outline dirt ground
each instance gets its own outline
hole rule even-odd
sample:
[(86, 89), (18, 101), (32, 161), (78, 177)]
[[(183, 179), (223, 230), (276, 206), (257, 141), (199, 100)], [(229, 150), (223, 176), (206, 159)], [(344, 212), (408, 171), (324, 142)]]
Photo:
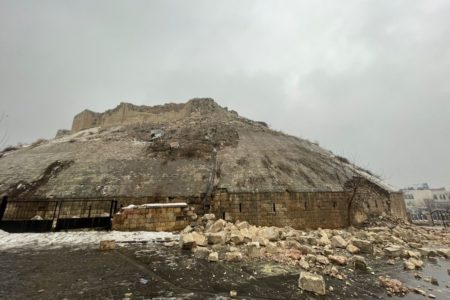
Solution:
[[(345, 282), (326, 277), (327, 287), (332, 286), (334, 290), (322, 298), (297, 289), (298, 270), (278, 264), (269, 264), (261, 262), (213, 263), (192, 257), (190, 252), (181, 250), (177, 247), (167, 248), (160, 244), (124, 246), (113, 251), (103, 252), (96, 249), (78, 249), (64, 248), (45, 250), (15, 250), (3, 251), (0, 255), (0, 299), (227, 299), (231, 290), (236, 290), (240, 299), (380, 299), (387, 298), (385, 291), (379, 287), (376, 280), (379, 275), (391, 274), (394, 278), (398, 278), (414, 287), (431, 288), (438, 299), (448, 299), (449, 295), (450, 276), (447, 275), (448, 261), (440, 260), (435, 264), (428, 263), (423, 273), (427, 272), (439, 279), (441, 285), (437, 287), (420, 279), (414, 279), (414, 273), (402, 271), (401, 266), (388, 266), (380, 261), (380, 266), (374, 266), (375, 273), (355, 273)], [(403, 299), (424, 299), (423, 296), (410, 293)]]

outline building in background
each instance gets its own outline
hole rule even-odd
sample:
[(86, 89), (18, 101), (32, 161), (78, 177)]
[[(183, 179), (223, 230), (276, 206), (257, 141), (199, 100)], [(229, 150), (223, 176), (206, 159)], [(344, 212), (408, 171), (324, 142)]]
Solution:
[(431, 218), (435, 219), (439, 219), (438, 215), (431, 214), (438, 210), (450, 213), (450, 191), (448, 191), (444, 188), (430, 188), (427, 183), (423, 183), (402, 189), (407, 211), (413, 221), (431, 221)]

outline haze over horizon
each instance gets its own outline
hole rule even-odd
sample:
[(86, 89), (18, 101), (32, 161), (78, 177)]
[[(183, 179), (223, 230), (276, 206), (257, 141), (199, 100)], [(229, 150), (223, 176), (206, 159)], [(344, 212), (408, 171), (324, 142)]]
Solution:
[(432, 1), (222, 1), (215, 2), (207, 1), (14, 1), (0, 0), (0, 111), (8, 116), (0, 125), (0, 135), (6, 130), (8, 139), (5, 144), (30, 143), (39, 138), (52, 138), (58, 129), (71, 127), (73, 116), (85, 109), (101, 112), (115, 107), (121, 102), (130, 102), (137, 105), (156, 105), (171, 102), (183, 102), (196, 97), (208, 97), (250, 119), (267, 122), (271, 128), (314, 141), (372, 171), (400, 189), (425, 181), (432, 187), (450, 187), (449, 155), (450, 151), (450, 51), (450, 2), (442, 0)]

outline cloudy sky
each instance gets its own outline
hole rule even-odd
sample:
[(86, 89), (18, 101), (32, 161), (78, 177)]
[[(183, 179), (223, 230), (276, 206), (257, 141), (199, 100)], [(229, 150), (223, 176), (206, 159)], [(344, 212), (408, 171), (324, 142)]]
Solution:
[(425, 181), (432, 186), (450, 186), (450, 1), (446, 0), (298, 1), (183, 1), (38, 1), (0, 0), (0, 112), (7, 116), (0, 125), (2, 135), (7, 129), (7, 144), (33, 141), (41, 137), (51, 139), (59, 128), (70, 128), (73, 116), (87, 107), (97, 112), (112, 108), (122, 101), (148, 105), (185, 101), (194, 97), (209, 97), (249, 118), (266, 121), (273, 128), (318, 142), (335, 153), (340, 154), (377, 173), (399, 188)]

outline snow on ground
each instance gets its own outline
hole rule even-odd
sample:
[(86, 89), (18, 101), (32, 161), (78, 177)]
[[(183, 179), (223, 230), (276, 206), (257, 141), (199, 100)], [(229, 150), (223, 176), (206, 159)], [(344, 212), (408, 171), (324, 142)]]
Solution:
[(133, 243), (146, 242), (150, 243), (158, 240), (161, 241), (168, 239), (178, 240), (179, 235), (168, 232), (151, 232), (141, 231), (133, 232), (111, 231), (80, 231), (58, 232), (34, 233), (10, 233), (0, 230), (0, 250), (31, 248), (36, 249), (44, 249), (65, 247), (86, 248), (99, 246), (100, 241), (105, 240), (114, 240), (118, 243)]

